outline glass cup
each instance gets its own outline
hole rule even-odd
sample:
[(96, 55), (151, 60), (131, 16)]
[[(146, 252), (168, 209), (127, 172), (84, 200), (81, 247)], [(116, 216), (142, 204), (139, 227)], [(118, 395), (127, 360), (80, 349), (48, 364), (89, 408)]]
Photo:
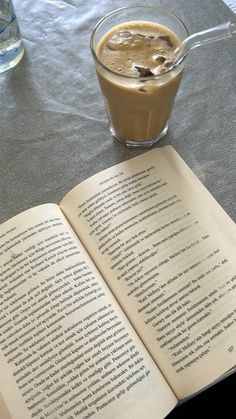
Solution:
[(13, 5), (11, 0), (0, 0), (0, 73), (1, 73), (15, 66), (21, 59), (24, 53), (24, 47), (16, 15), (15, 16)]
[[(94, 59), (97, 76), (103, 96), (108, 116), (110, 130), (113, 136), (124, 143), (129, 147), (150, 147), (163, 137), (166, 133), (168, 128), (168, 122), (173, 106), (175, 98), (180, 82), (184, 65), (184, 60), (178, 65), (162, 74), (145, 76), (141, 73), (134, 76), (122, 74), (106, 65), (99, 56), (99, 43), (102, 44), (104, 35), (116, 26), (125, 23), (123, 22), (138, 21), (153, 22), (163, 26), (175, 34), (180, 42), (188, 36), (188, 32), (185, 26), (180, 19), (171, 13), (159, 7), (137, 6), (128, 6), (116, 10), (103, 17), (96, 25), (92, 33), (90, 43), (91, 51)], [(133, 58), (131, 55), (129, 61)]]

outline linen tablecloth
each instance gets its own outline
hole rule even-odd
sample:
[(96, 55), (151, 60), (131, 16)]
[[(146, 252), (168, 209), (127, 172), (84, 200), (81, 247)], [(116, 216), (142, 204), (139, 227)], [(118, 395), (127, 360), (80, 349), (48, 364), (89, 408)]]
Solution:
[[(106, 113), (96, 77), (89, 46), (91, 31), (96, 22), (106, 13), (116, 8), (134, 3), (129, 0), (112, 1), (52, 0), (15, 0), (15, 6), (26, 48), (24, 59), (13, 69), (0, 75), (0, 223), (22, 211), (39, 204), (49, 202), (59, 203), (65, 193), (81, 181), (105, 168), (144, 152), (143, 148), (135, 150), (128, 149), (112, 138), (108, 128)], [(189, 55), (184, 74), (170, 121), (168, 135), (155, 146), (172, 145), (232, 218), (236, 221), (236, 143), (235, 139), (236, 125), (236, 87), (235, 70), (236, 66), (235, 39), (229, 39), (193, 50)], [(222, 0), (155, 0), (144, 4), (159, 5), (177, 14), (184, 22), (191, 33), (225, 22), (236, 17), (233, 12)], [(231, 385), (235, 387), (235, 375), (226, 380), (170, 413), (170, 418), (191, 417), (193, 410), (196, 415), (204, 415), (206, 406), (210, 406), (212, 412), (218, 412), (219, 406), (217, 399), (224, 405), (224, 416), (229, 417), (234, 404), (229, 394)], [(234, 0), (226, 0), (233, 7)]]

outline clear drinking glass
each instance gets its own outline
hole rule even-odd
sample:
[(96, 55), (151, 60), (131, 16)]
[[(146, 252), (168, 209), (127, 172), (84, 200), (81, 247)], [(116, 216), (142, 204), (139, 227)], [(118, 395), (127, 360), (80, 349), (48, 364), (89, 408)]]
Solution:
[(24, 53), (24, 47), (16, 15), (15, 16), (13, 5), (11, 0), (0, 0), (0, 73), (1, 73), (15, 66), (19, 62), (22, 57)]
[(140, 77), (140, 74), (136, 76), (128, 76), (113, 70), (106, 65), (102, 61), (98, 53), (98, 49), (99, 43), (106, 33), (116, 26), (128, 21), (138, 21), (153, 22), (166, 27), (174, 33), (178, 38), (181, 43), (188, 36), (188, 32), (185, 26), (180, 19), (171, 13), (159, 7), (137, 6), (128, 6), (114, 11), (102, 18), (97, 24), (92, 32), (90, 45), (94, 60), (98, 79), (103, 96), (107, 111), (110, 129), (112, 135), (130, 147), (150, 147), (166, 134), (168, 127), (168, 122), (172, 109), (181, 78), (182, 72), (184, 65), (184, 60), (178, 65), (162, 74)]

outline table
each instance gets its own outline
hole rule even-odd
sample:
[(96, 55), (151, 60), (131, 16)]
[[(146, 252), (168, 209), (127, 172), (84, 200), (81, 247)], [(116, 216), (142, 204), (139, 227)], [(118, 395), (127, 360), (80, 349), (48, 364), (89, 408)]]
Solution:
[[(89, 48), (89, 39), (93, 26), (105, 13), (124, 5), (133, 4), (132, 0), (105, 1), (59, 0), (15, 0), (15, 6), (26, 48), (25, 56), (16, 68), (0, 75), (0, 223), (22, 211), (39, 204), (49, 202), (59, 203), (66, 192), (83, 180), (105, 168), (144, 152), (144, 150), (130, 150), (111, 138), (101, 94), (99, 89)], [(171, 144), (183, 158), (234, 221), (236, 221), (236, 143), (235, 139), (236, 125), (236, 85), (235, 70), (236, 66), (235, 39), (229, 39), (192, 51), (188, 58), (185, 72), (171, 118), (168, 135), (156, 146)], [(191, 33), (230, 20), (236, 16), (221, 0), (160, 0), (146, 3), (160, 5), (177, 14), (185, 23)], [(214, 411), (215, 400), (219, 398), (224, 406), (225, 417), (233, 408), (233, 402), (228, 393), (230, 386), (235, 388), (236, 380), (234, 375), (181, 406), (169, 415), (171, 419), (189, 417), (194, 412), (203, 416), (207, 404)]]
[(236, 0), (224, 0), (224, 1), (234, 12), (235, 14), (236, 12)]

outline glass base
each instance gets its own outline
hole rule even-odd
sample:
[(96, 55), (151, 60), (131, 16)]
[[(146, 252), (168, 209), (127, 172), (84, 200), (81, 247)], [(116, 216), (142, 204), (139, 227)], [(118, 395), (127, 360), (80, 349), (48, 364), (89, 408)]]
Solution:
[(129, 148), (147, 148), (151, 147), (162, 138), (165, 136), (168, 130), (168, 124), (166, 124), (166, 125), (160, 134), (156, 137), (152, 139), (148, 140), (142, 140), (138, 141), (120, 138), (113, 129), (114, 128), (110, 127), (110, 131), (111, 131), (113, 137), (118, 140), (124, 144)]
[(2, 73), (16, 66), (22, 58), (24, 54), (24, 50), (25, 51), (23, 46), (22, 45), (20, 49), (16, 48), (11, 49), (4, 53), (5, 54), (0, 53), (0, 73)]

